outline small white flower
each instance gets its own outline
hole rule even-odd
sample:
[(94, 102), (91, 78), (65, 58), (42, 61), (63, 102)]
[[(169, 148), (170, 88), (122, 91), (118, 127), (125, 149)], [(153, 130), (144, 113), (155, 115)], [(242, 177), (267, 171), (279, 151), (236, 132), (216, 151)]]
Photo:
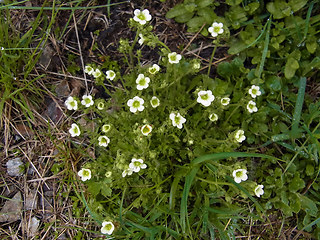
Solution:
[(246, 138), (244, 134), (244, 131), (242, 130), (237, 130), (235, 133), (235, 140), (240, 143), (244, 141)]
[(134, 113), (138, 111), (143, 111), (144, 109), (144, 105), (143, 107), (144, 102), (145, 101), (141, 98), (137, 96), (136, 95), (133, 99), (129, 99), (127, 102), (127, 104), (130, 108), (130, 110), (133, 114)]
[(97, 106), (98, 110), (103, 110), (105, 106), (104, 101), (103, 103), (102, 101), (98, 103)]
[(129, 168), (125, 170), (122, 172), (122, 177), (127, 177), (125, 176), (129, 175), (127, 176), (132, 175), (133, 172), (132, 169)]
[(99, 146), (107, 147), (110, 142), (110, 139), (106, 136), (99, 136), (98, 141)]
[(209, 117), (210, 121), (214, 122), (218, 120), (218, 115), (214, 113), (210, 114)]
[(79, 136), (81, 133), (80, 129), (77, 124), (73, 123), (71, 126), (71, 129), (70, 127), (69, 132), (73, 138), (74, 137)]
[(143, 160), (141, 159), (137, 159), (133, 158), (131, 161), (130, 165), (129, 163), (129, 168), (134, 172), (138, 172), (141, 170), (139, 169), (143, 169), (147, 168), (147, 165), (143, 163)]
[(140, 40), (139, 38), (138, 42), (140, 45), (141, 46), (145, 41), (146, 40), (148, 39), (144, 38), (145, 37), (141, 34), (139, 34)]
[(175, 114), (176, 113), (171, 113), (169, 117), (172, 121), (173, 126), (175, 126), (179, 128), (180, 130), (183, 126), (181, 125), (186, 122), (186, 119), (179, 114), (181, 113)]
[(214, 101), (215, 98), (213, 94), (212, 96), (212, 91), (210, 90), (206, 90), (208, 91), (202, 91), (198, 92), (198, 95), (197, 102), (202, 104), (203, 106), (207, 107), (211, 105), (212, 101)]
[(83, 168), (78, 172), (78, 176), (80, 176), (82, 181), (90, 180), (91, 178), (91, 170), (89, 169)]
[(112, 176), (112, 172), (111, 171), (107, 171), (105, 174), (105, 177), (110, 178)]
[(236, 169), (238, 170), (234, 170), (233, 173), (234, 180), (236, 183), (240, 183), (242, 181), (246, 181), (248, 178), (247, 174), (247, 170), (245, 169)]
[(160, 71), (160, 67), (156, 64), (152, 64), (154, 65), (151, 67), (150, 66), (148, 70), (150, 74), (154, 74)]
[(82, 98), (81, 104), (85, 106), (85, 107), (89, 107), (93, 105), (94, 103), (94, 102), (91, 95), (84, 95)]
[(170, 64), (176, 64), (180, 62), (178, 61), (180, 61), (182, 57), (181, 55), (176, 53), (177, 52), (173, 52), (168, 54), (168, 59)]
[(78, 108), (78, 103), (76, 99), (75, 99), (71, 96), (69, 96), (65, 102), (65, 106), (66, 105), (68, 110), (77, 110)]
[(137, 85), (137, 89), (140, 90), (148, 88), (150, 80), (150, 78), (149, 77), (145, 77), (144, 74), (139, 74), (136, 80)]
[(101, 233), (111, 235), (113, 232), (115, 228), (112, 222), (106, 221), (105, 220), (102, 224)]
[(259, 186), (255, 187), (254, 191), (257, 197), (259, 197), (264, 194), (264, 189), (263, 191), (264, 186), (262, 185), (257, 185)]
[(141, 130), (142, 134), (146, 136), (151, 133), (152, 129), (152, 126), (150, 125), (145, 125), (143, 126), (142, 126)]
[(111, 127), (111, 125), (107, 124), (105, 124), (103, 125), (101, 131), (102, 129), (102, 132), (106, 133), (110, 131)]
[(251, 99), (247, 105), (247, 109), (249, 112), (250, 113), (257, 112), (258, 110), (257, 106), (256, 108), (256, 103), (253, 101)]
[(193, 69), (198, 70), (199, 70), (201, 66), (199, 62), (196, 62), (192, 65)]
[(256, 97), (261, 95), (260, 87), (258, 86), (252, 85), (248, 92), (249, 92), (249, 93), (253, 98), (257, 98)]
[(93, 76), (96, 78), (100, 77), (102, 74), (102, 73), (99, 69), (95, 69), (94, 73), (93, 71)]
[(152, 107), (155, 108), (159, 106), (160, 104), (160, 100), (155, 96), (154, 95), (150, 101)]
[(211, 25), (212, 26), (208, 28), (208, 31), (211, 33), (212, 37), (216, 37), (219, 35), (217, 34), (222, 34), (224, 32), (223, 27), (223, 23), (212, 22), (214, 23)]
[(88, 66), (85, 66), (85, 71), (84, 69), (85, 73), (86, 73), (90, 75), (92, 75), (94, 73), (94, 69), (90, 66), (86, 65)]
[(140, 11), (139, 9), (135, 9), (137, 10), (134, 10), (134, 15), (135, 15), (133, 19), (137, 22), (141, 24), (142, 25), (146, 24), (146, 22), (150, 21), (152, 17), (151, 16), (149, 13), (149, 10), (145, 9), (146, 10)]
[(221, 100), (221, 104), (225, 106), (227, 106), (230, 102), (230, 98), (226, 97), (227, 98), (222, 98)]
[(112, 81), (116, 76), (116, 74), (113, 70), (109, 70), (107, 71), (106, 72), (106, 78)]

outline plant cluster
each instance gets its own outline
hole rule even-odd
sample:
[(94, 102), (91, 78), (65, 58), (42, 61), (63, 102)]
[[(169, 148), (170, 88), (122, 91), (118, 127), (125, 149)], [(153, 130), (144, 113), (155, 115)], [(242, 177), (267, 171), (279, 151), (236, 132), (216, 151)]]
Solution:
[[(83, 164), (78, 174), (85, 183), (89, 194), (85, 203), (93, 218), (102, 225), (101, 233), (118, 236), (157, 237), (191, 238), (199, 232), (202, 238), (214, 237), (217, 230), (223, 239), (233, 236), (235, 231), (243, 232), (242, 225), (248, 217), (259, 220), (278, 209), (286, 216), (303, 216), (298, 222), (300, 229), (311, 231), (318, 235), (319, 212), (317, 207), (319, 183), (317, 179), (319, 172), (318, 151), (319, 103), (311, 104), (309, 97), (305, 95), (306, 77), (317, 77), (319, 47), (316, 28), (319, 24), (319, 15), (311, 17), (316, 2), (298, 1), (288, 1), (286, 9), (279, 8), (281, 1), (267, 3), (268, 12), (265, 16), (260, 2), (225, 1), (230, 7), (223, 18), (216, 15), (213, 10), (219, 5), (211, 0), (186, 0), (168, 12), (167, 17), (173, 17), (180, 22), (186, 22), (190, 31), (202, 30), (203, 35), (211, 35), (216, 46), (212, 54), (210, 64), (221, 39), (229, 40), (229, 53), (238, 55), (232, 61), (219, 64), (217, 68), (218, 77), (212, 78), (207, 74), (199, 73), (201, 63), (195, 59), (187, 59), (178, 53), (173, 52), (152, 33), (152, 27), (149, 23), (152, 17), (147, 9), (134, 11), (134, 16), (128, 24), (136, 33), (134, 40), (121, 39), (119, 49), (128, 68), (120, 68), (118, 63), (108, 60), (100, 66), (88, 64), (84, 71), (96, 80), (96, 84), (102, 86), (110, 98), (106, 99), (96, 99), (87, 92), (81, 100), (70, 96), (66, 101), (67, 109), (82, 111), (81, 118), (76, 119), (69, 130), (72, 137), (87, 138), (91, 146), (96, 148), (96, 158)], [(160, 60), (156, 63), (140, 65), (141, 45), (159, 49)], [(241, 28), (238, 37), (229, 36), (231, 31)], [(277, 144), (280, 151), (270, 148), (271, 144)], [(261, 145), (267, 154), (259, 154)], [(293, 86), (298, 87), (298, 94), (291, 90)], [(113, 87), (105, 87), (105, 80)], [(303, 109), (303, 104), (307, 104), (309, 109)], [(302, 19), (301, 15), (306, 12), (306, 18)], [(194, 206), (189, 212), (188, 206)], [(286, 12), (290, 8), (290, 15)]]

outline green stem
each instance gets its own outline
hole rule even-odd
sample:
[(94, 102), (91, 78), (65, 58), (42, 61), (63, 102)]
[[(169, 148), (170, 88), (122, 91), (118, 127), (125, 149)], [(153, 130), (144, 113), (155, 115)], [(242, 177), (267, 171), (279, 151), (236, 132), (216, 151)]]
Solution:
[(237, 104), (237, 106), (235, 108), (228, 117), (226, 121), (224, 122), (227, 123), (235, 112), (241, 105), (241, 103)]
[(218, 46), (218, 43), (216, 43), (216, 44), (213, 51), (212, 52), (211, 57), (209, 63), (208, 72), (207, 74), (209, 77), (210, 73), (212, 64), (215, 53)]

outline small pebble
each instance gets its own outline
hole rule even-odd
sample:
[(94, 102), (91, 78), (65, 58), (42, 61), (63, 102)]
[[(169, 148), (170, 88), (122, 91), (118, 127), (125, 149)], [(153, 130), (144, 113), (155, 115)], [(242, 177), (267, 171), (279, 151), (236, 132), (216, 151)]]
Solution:
[(10, 160), (6, 163), (7, 169), (7, 173), (11, 176), (15, 177), (18, 176), (22, 176), (23, 174), (23, 172), (21, 168), (23, 164), (23, 161), (22, 163), (21, 158), (17, 158)]

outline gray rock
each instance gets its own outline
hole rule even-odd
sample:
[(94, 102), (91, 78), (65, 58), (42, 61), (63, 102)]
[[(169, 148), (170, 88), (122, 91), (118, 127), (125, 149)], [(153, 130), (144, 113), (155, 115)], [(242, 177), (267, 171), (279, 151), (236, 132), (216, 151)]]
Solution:
[(21, 220), (22, 208), (22, 197), (20, 192), (17, 192), (11, 200), (7, 200), (0, 212), (0, 222), (13, 222), (19, 220)]
[(23, 162), (22, 163), (21, 158), (17, 158), (9, 160), (6, 164), (7, 168), (7, 171), (9, 175), (14, 177), (18, 176), (22, 176), (23, 175), (23, 171), (21, 171), (21, 166), (22, 168)]

